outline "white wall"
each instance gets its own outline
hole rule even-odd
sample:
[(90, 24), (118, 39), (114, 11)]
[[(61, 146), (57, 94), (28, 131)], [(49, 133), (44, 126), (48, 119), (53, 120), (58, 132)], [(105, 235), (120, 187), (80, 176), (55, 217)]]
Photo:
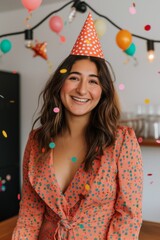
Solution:
[[(147, 61), (146, 42), (137, 38), (132, 38), (137, 48), (135, 56), (138, 62), (136, 67), (132, 58), (127, 64), (124, 63), (127, 58), (117, 46), (115, 40), (118, 30), (107, 21), (107, 30), (101, 41), (103, 50), (106, 58), (112, 65), (116, 75), (116, 88), (121, 83), (125, 83), (125, 91), (118, 90), (122, 105), (123, 110), (130, 112), (135, 111), (138, 103), (142, 104), (145, 98), (149, 98), (152, 104), (160, 104), (160, 74), (158, 73), (160, 70), (160, 43), (155, 44), (156, 59), (152, 64)], [(24, 148), (32, 123), (32, 117), (37, 105), (38, 96), (44, 84), (49, 77), (48, 66), (46, 61), (39, 57), (33, 58), (33, 51), (24, 47), (24, 35), (7, 37), (12, 41), (13, 47), (11, 51), (0, 58), (0, 69), (10, 71), (15, 70), (21, 74), (21, 157), (23, 154)], [(153, 5), (150, 0), (134, 1), (136, 5), (137, 14), (133, 15), (129, 14), (129, 8), (133, 1), (124, 0), (123, 1), (112, 0), (108, 1), (104, 0), (85, 0), (96, 10), (109, 18), (122, 28), (127, 29), (132, 33), (153, 39), (160, 39), (159, 28), (160, 17), (159, 12), (160, 4), (160, 0), (155, 0)], [(78, 13), (74, 21), (70, 25), (68, 22), (68, 15), (70, 11), (70, 5), (57, 14), (64, 18), (65, 25), (62, 33), (67, 39), (66, 43), (60, 43), (58, 36), (50, 30), (47, 20), (34, 31), (34, 38), (41, 42), (46, 41), (48, 58), (53, 63), (53, 69), (55, 69), (61, 60), (69, 54), (75, 41), (88, 14), (89, 10), (84, 14)], [(143, 147), (142, 151), (144, 162), (144, 191), (143, 218), (147, 220), (160, 222), (160, 193), (159, 189), (160, 175), (158, 172), (160, 168), (160, 148), (149, 148)], [(6, 33), (20, 31), (26, 29), (24, 21), (28, 14), (25, 8), (21, 10), (5, 12), (0, 14), (0, 35)], [(57, 9), (68, 1), (62, 1), (49, 5), (42, 6), (34, 12), (30, 24), (33, 26), (52, 11)], [(152, 28), (148, 33), (144, 29), (145, 24), (150, 24)], [(146, 174), (151, 172), (154, 174), (151, 178)], [(95, 20), (99, 17), (96, 14), (92, 13)]]

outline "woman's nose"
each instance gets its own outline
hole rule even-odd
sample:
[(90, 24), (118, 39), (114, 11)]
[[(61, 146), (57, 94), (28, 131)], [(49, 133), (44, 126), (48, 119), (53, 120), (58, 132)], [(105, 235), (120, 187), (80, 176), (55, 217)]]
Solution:
[(79, 94), (84, 95), (86, 94), (88, 89), (87, 90), (88, 86), (87, 88), (87, 82), (83, 81), (80, 81), (77, 87), (77, 89), (76, 89)]

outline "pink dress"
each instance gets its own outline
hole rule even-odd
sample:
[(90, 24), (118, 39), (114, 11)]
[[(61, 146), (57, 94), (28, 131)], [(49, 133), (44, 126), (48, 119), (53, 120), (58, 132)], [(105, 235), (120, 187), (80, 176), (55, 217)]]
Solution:
[(116, 141), (114, 145), (107, 148), (99, 159), (93, 161), (93, 169), (87, 174), (83, 169), (84, 162), (82, 163), (64, 194), (61, 191), (55, 176), (53, 165), (52, 153), (44, 161), (36, 161), (38, 156), (38, 145), (33, 138), (33, 132), (31, 132), (24, 154), (23, 171), (23, 180), (22, 197), (18, 221), (13, 233), (12, 240), (74, 240), (138, 240), (138, 237), (142, 221), (142, 201), (143, 175), (141, 153), (140, 148), (133, 130), (127, 127), (119, 127), (117, 131)]

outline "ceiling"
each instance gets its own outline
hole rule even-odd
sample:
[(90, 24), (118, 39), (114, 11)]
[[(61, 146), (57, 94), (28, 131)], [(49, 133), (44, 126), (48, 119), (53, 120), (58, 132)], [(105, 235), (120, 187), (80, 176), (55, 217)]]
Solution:
[[(0, 12), (10, 11), (23, 8), (25, 7), (23, 6), (21, 0), (0, 0)], [(44, 5), (45, 4), (49, 4), (62, 1), (64, 0), (42, 0), (42, 4)]]

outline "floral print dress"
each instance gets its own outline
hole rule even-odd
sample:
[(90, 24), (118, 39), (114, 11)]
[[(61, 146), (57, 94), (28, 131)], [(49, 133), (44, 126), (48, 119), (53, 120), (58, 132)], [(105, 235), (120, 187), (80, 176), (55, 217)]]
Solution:
[(133, 130), (127, 127), (122, 126), (117, 129), (116, 140), (114, 145), (106, 148), (103, 155), (98, 159), (93, 160), (92, 170), (87, 173), (83, 170), (84, 163), (82, 163), (64, 194), (61, 191), (55, 176), (53, 165), (53, 154), (49, 153), (48, 157), (43, 161), (37, 161), (38, 155), (38, 144), (33, 138), (34, 132), (31, 132), (25, 149), (23, 165), (23, 178), (22, 197), (21, 201), (18, 221), (13, 233), (12, 240), (86, 240), (138, 240), (138, 237), (142, 221), (142, 201), (143, 179), (143, 172), (141, 154), (140, 148)]

